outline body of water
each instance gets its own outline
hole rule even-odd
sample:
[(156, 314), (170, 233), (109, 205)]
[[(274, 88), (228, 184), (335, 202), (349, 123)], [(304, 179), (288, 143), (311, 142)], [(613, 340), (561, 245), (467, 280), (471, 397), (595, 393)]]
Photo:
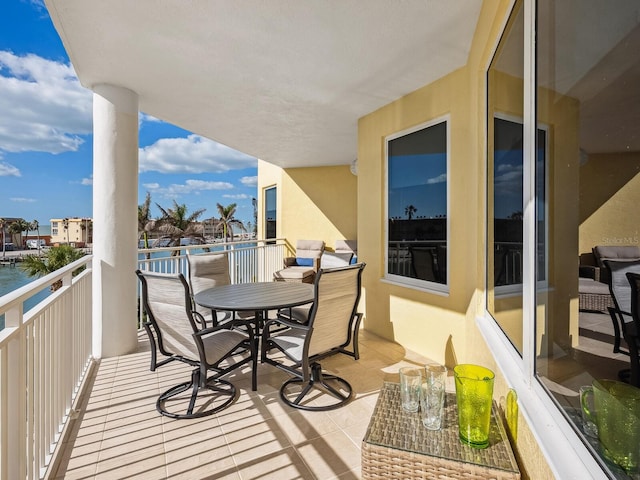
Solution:
[[(10, 266), (6, 265), (0, 266), (0, 297), (5, 295), (35, 280), (35, 277), (29, 277), (18, 265), (14, 266)], [(44, 299), (50, 294), (49, 288), (45, 286), (45, 288), (28, 299), (24, 303), (24, 312), (31, 308)], [(0, 315), (0, 330), (4, 328), (5, 323), (4, 319), (4, 315)]]
[[(35, 277), (30, 277), (20, 268), (19, 263), (14, 266), (0, 266), (0, 297), (9, 293), (35, 280)], [(24, 311), (28, 310), (44, 299), (51, 293), (48, 287), (38, 292), (24, 302)], [(171, 252), (167, 251), (152, 252), (152, 259), (166, 258), (169, 257)], [(249, 242), (236, 245), (236, 248), (251, 247), (255, 246), (256, 242)], [(211, 246), (209, 251), (219, 251), (224, 250), (224, 246)], [(0, 315), (0, 331), (4, 328), (5, 323), (4, 319), (4, 315)], [(205, 249), (193, 249), (192, 254), (203, 253)], [(145, 254), (139, 254), (138, 259), (144, 260)], [(184, 254), (184, 250), (180, 253)]]

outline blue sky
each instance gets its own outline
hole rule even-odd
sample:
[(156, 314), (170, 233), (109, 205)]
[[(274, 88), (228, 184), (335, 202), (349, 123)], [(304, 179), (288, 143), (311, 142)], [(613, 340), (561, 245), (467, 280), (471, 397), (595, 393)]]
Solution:
[[(21, 217), (28, 221), (37, 220), (45, 226), (51, 218), (92, 217), (92, 93), (80, 85), (42, 0), (5, 0), (2, 4), (0, 19), (0, 217)], [(252, 198), (257, 194), (257, 159), (141, 113), (139, 133), (140, 156), (139, 203), (143, 202), (147, 191), (151, 193), (153, 217), (160, 215), (155, 202), (166, 208), (173, 206), (173, 200), (188, 207), (189, 212), (206, 209), (201, 219), (217, 216), (216, 204), (238, 204), (236, 217), (245, 222), (253, 222)]]

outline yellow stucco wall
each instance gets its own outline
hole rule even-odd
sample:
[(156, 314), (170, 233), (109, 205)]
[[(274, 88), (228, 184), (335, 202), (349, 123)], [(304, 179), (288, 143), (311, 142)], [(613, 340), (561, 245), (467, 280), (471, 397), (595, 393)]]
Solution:
[[(287, 239), (291, 246), (295, 247), (296, 241), (302, 239), (313, 239), (324, 240), (327, 249), (333, 250), (337, 239), (357, 239), (357, 177), (351, 173), (349, 166), (283, 169), (259, 160), (258, 171), (258, 187), (260, 194), (264, 199), (264, 188), (277, 187), (277, 218), (276, 231), (278, 237)], [(264, 203), (262, 200), (258, 217), (258, 232), (264, 232)]]
[[(484, 314), (485, 303), (486, 189), (486, 70), (511, 5), (509, 1), (484, 2), (467, 66), (456, 71), (360, 119), (359, 123), (358, 156), (359, 165), (358, 216), (359, 253), (369, 262), (364, 277), (367, 316), (364, 327), (378, 334), (398, 342), (406, 348), (453, 367), (457, 363), (470, 362), (484, 365), (496, 371), (495, 399), (499, 401), (507, 395), (508, 387), (476, 325), (475, 318)], [(448, 176), (450, 224), (449, 249), (449, 295), (444, 295), (394, 284), (384, 280), (384, 230), (385, 160), (384, 149), (385, 137), (444, 115), (449, 115), (450, 140), (450, 159)], [(515, 448), (525, 478), (549, 479), (554, 477), (524, 419), (520, 414), (518, 439)]]
[(640, 234), (636, 215), (628, 210), (640, 204), (640, 155), (636, 152), (625, 153), (593, 154), (583, 158), (587, 161), (580, 168), (580, 215), (579, 248), (581, 254), (591, 252), (592, 247), (599, 245), (640, 245)]

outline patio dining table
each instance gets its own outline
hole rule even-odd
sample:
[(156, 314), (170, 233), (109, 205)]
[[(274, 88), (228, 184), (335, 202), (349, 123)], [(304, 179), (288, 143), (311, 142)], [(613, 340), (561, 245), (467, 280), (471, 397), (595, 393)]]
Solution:
[(256, 335), (258, 335), (260, 326), (265, 316), (265, 312), (308, 304), (314, 302), (314, 288), (313, 284), (284, 282), (254, 282), (256, 283), (232, 284), (215, 287), (204, 290), (194, 296), (194, 301), (199, 305), (213, 310), (228, 311), (254, 311), (256, 316)]

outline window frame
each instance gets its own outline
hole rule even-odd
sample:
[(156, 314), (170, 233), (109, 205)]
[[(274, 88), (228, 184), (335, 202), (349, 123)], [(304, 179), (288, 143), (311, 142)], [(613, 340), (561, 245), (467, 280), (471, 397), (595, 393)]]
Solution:
[[(263, 191), (264, 205), (264, 212), (263, 220), (264, 224), (263, 229), (263, 235), (266, 240), (273, 239), (277, 239), (278, 209), (278, 202), (277, 185), (272, 185), (264, 187)], [(267, 216), (268, 208), (267, 193), (272, 190), (275, 191), (275, 209), (276, 213), (275, 224), (275, 231), (273, 237), (268, 237), (268, 220)]]
[[(384, 222), (384, 276), (382, 280), (386, 283), (397, 285), (436, 294), (448, 296), (449, 292), (450, 272), (450, 226), (451, 188), (450, 177), (451, 167), (450, 163), (451, 153), (451, 122), (450, 115), (446, 114), (384, 137)], [(389, 273), (389, 206), (388, 202), (389, 194), (389, 141), (432, 127), (441, 123), (445, 123), (446, 139), (446, 173), (447, 177), (446, 202), (446, 263), (447, 267), (445, 284)]]
[[(486, 294), (483, 315), (476, 317), (476, 324), (506, 381), (507, 385), (517, 391), (520, 411), (545, 457), (552, 472), (557, 478), (570, 479), (608, 479), (601, 466), (585, 445), (537, 377), (535, 366), (536, 356), (535, 343), (536, 283), (535, 276), (536, 254), (535, 170), (537, 124), (536, 113), (536, 0), (522, 0), (524, 19), (524, 66), (523, 85), (524, 89), (523, 160), (523, 290), (523, 351), (521, 357), (486, 307)], [(500, 41), (499, 37), (493, 47), (493, 53), (487, 61), (484, 71), (488, 72)], [(514, 0), (508, 13), (503, 20), (502, 31), (504, 31), (516, 1)], [(488, 134), (488, 115), (485, 114), (484, 134), (485, 148)], [(483, 78), (485, 95), (488, 91), (488, 81), (486, 73)], [(488, 267), (485, 261), (485, 272)]]

